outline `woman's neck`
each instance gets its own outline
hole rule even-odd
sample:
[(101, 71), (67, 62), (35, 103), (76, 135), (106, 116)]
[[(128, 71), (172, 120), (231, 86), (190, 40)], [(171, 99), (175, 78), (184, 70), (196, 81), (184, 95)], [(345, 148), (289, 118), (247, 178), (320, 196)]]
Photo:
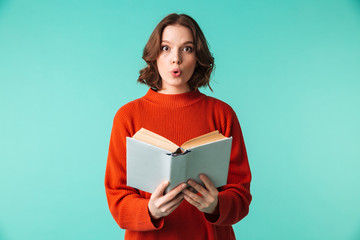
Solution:
[(163, 88), (158, 90), (157, 92), (163, 94), (167, 94), (171, 95), (178, 94), (186, 93), (191, 91), (190, 87), (187, 85), (181, 88), (177, 87), (166, 86), (168, 87), (163, 87)]

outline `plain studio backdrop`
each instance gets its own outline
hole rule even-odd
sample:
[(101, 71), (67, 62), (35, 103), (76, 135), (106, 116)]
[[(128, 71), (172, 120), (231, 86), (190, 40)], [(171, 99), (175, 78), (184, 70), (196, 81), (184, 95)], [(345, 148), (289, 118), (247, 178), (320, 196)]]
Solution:
[(187, 13), (195, 19), (203, 30), (215, 58), (216, 68), (212, 80), (213, 93), (208, 90), (200, 91), (229, 103), (235, 110), (241, 123), (253, 176), (251, 190), (253, 197), (249, 215), (234, 226), (236, 238), (249, 240), (278, 239), (301, 240), (305, 239), (348, 240), (360, 240), (360, 2), (353, 0), (301, 0), (177, 1), (122, 1), (116, 0), (94, 1), (0, 0), (0, 240), (37, 239), (121, 239), (125, 232), (117, 226), (108, 209), (104, 187), (104, 177), (110, 133), (114, 114), (122, 105), (145, 94), (148, 87), (136, 83), (138, 72), (145, 64), (141, 58), (143, 48), (156, 24), (170, 12)]

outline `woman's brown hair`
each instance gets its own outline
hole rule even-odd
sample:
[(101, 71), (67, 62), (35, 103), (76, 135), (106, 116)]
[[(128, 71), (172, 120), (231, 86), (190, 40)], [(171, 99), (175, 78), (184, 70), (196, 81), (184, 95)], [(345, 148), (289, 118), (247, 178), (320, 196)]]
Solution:
[(193, 90), (203, 86), (207, 86), (212, 90), (209, 83), (210, 81), (210, 76), (215, 66), (213, 57), (209, 50), (207, 42), (203, 33), (196, 21), (186, 14), (178, 14), (175, 13), (167, 15), (163, 20), (161, 20), (152, 33), (143, 51), (143, 58), (147, 64), (147, 66), (140, 70), (140, 75), (138, 79), (138, 82), (145, 84), (154, 89), (158, 90), (162, 88), (162, 81), (156, 65), (156, 60), (160, 53), (162, 33), (166, 26), (179, 24), (190, 29), (193, 36), (197, 61), (194, 72), (188, 83), (189, 87)]

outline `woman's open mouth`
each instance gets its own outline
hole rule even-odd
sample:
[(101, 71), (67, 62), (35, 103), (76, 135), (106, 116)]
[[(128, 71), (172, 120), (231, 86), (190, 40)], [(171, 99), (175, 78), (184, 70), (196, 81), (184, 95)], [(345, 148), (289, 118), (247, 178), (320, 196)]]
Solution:
[(179, 77), (181, 74), (181, 70), (179, 69), (173, 69), (171, 72), (172, 76), (175, 77)]

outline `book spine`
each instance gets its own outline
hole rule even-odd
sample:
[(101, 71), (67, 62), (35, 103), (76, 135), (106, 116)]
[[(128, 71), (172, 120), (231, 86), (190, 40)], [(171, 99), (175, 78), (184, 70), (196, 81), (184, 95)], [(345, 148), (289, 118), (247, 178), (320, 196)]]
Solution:
[(180, 184), (187, 181), (186, 177), (187, 161), (187, 154), (183, 154), (185, 155), (179, 155), (171, 156), (170, 175), (170, 184), (165, 191), (167, 193)]

